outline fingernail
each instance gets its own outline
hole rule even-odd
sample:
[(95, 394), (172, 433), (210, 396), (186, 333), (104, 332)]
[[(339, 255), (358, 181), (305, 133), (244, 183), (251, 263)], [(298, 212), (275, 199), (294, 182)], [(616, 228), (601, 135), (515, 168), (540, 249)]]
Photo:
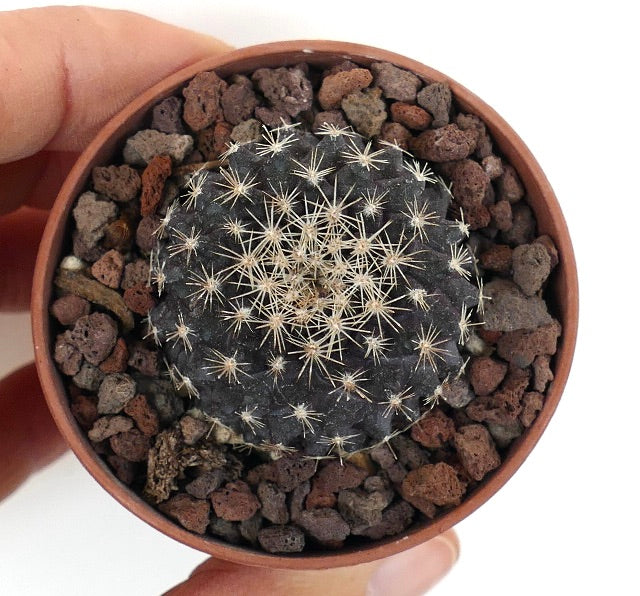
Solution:
[(366, 592), (366, 596), (419, 596), (428, 590), (445, 576), (457, 560), (459, 553), (459, 545), (457, 539), (453, 533), (445, 533), (422, 545), (386, 559), (374, 573), (370, 580)]

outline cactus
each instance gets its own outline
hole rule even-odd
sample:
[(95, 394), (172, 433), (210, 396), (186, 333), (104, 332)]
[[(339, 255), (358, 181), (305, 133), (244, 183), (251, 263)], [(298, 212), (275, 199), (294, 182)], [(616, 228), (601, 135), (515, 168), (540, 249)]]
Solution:
[(448, 188), (426, 165), (391, 143), (373, 151), (371, 143), (349, 129), (326, 125), (316, 134), (298, 130), (294, 124), (265, 130), (261, 140), (229, 146), (218, 169), (202, 169), (185, 178), (181, 195), (169, 205), (156, 232), (157, 242), (151, 257), (151, 276), (161, 300), (148, 316), (149, 332), (163, 349), (168, 372), (177, 389), (212, 423), (225, 428), (232, 441), (277, 454), (295, 450), (313, 457), (340, 456), (385, 442), (420, 419), (438, 399), (444, 383), (464, 370), (464, 348), (481, 293), (470, 281), (474, 262), (464, 242), (469, 230), (464, 222), (446, 219), (451, 197)]

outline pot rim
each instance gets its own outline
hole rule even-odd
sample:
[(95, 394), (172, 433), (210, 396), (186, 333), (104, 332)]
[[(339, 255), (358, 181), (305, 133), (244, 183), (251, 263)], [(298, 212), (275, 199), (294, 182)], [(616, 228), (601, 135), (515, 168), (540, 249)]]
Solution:
[[(37, 370), (46, 400), (59, 430), (82, 464), (107, 492), (134, 514), (158, 530), (186, 545), (222, 559), (241, 564), (282, 569), (318, 569), (354, 565), (393, 555), (424, 542), (449, 529), (478, 508), (500, 489), (522, 464), (539, 439), (554, 413), (568, 377), (576, 342), (578, 315), (578, 285), (575, 258), (567, 227), (555, 194), (536, 160), (519, 136), (489, 105), (451, 78), (419, 62), (393, 52), (365, 45), (330, 40), (292, 40), (249, 46), (220, 56), (204, 59), (173, 74), (144, 92), (125, 107), (105, 125), (81, 155), (62, 186), (50, 213), (37, 256), (32, 292), (32, 330)], [(67, 392), (53, 360), (51, 350), (52, 340), (48, 307), (52, 293), (53, 277), (61, 256), (63, 238), (73, 202), (85, 186), (93, 166), (104, 162), (124, 138), (139, 126), (146, 111), (199, 72), (214, 69), (222, 77), (237, 72), (246, 72), (262, 66), (274, 67), (306, 62), (326, 65), (347, 59), (366, 65), (375, 61), (386, 61), (413, 72), (426, 82), (447, 81), (457, 102), (464, 111), (477, 114), (485, 123), (500, 151), (518, 172), (537, 220), (539, 233), (549, 234), (557, 245), (560, 261), (554, 272), (554, 291), (558, 317), (563, 325), (555, 361), (555, 378), (548, 388), (543, 407), (535, 421), (512, 445), (499, 468), (458, 506), (425, 525), (414, 527), (397, 536), (333, 552), (308, 553), (293, 555), (277, 555), (232, 545), (216, 539), (191, 533), (163, 515), (118, 480), (93, 448), (71, 413)]]

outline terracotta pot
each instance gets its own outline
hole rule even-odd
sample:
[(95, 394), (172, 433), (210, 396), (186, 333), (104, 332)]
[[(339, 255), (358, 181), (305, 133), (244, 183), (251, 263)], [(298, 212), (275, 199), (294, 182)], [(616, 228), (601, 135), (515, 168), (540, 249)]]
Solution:
[[(341, 42), (319, 41), (289, 41), (244, 48), (225, 55), (202, 61), (169, 77), (134, 100), (105, 126), (81, 156), (63, 186), (52, 209), (39, 251), (34, 280), (32, 306), (33, 334), (37, 366), (42, 386), (54, 419), (72, 449), (85, 467), (110, 494), (136, 515), (160, 531), (187, 545), (223, 559), (249, 565), (279, 568), (313, 569), (353, 565), (392, 555), (426, 541), (452, 527), (484, 503), (514, 474), (538, 441), (556, 408), (567, 379), (575, 347), (578, 312), (578, 292), (575, 260), (566, 224), (554, 192), (538, 164), (523, 142), (505, 121), (490, 107), (464, 87), (439, 72), (409, 58), (376, 48)], [(325, 67), (347, 59), (366, 65), (374, 61), (387, 61), (415, 73), (427, 81), (447, 81), (462, 111), (477, 114), (486, 124), (500, 151), (516, 169), (526, 189), (530, 204), (537, 219), (539, 233), (551, 235), (559, 251), (560, 262), (553, 275), (553, 307), (562, 324), (563, 330), (555, 360), (555, 379), (551, 384), (542, 410), (532, 426), (511, 447), (501, 466), (456, 508), (428, 524), (417, 524), (401, 535), (355, 548), (325, 553), (278, 556), (228, 544), (216, 539), (193, 534), (168, 519), (119, 482), (93, 448), (71, 413), (63, 380), (54, 363), (51, 351), (53, 340), (48, 309), (52, 293), (52, 281), (64, 247), (68, 247), (69, 216), (74, 200), (84, 189), (93, 167), (106, 164), (127, 137), (140, 127), (148, 109), (173, 92), (198, 72), (213, 69), (222, 77), (237, 73), (249, 72), (260, 67), (276, 67), (304, 62)]]

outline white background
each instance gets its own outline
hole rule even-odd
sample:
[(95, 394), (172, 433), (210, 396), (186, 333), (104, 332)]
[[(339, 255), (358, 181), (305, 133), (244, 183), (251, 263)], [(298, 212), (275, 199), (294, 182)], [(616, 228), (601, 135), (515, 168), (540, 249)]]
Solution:
[[(244, 0), (230, 2), (117, 0), (94, 4), (139, 11), (163, 20), (209, 33), (238, 46), (282, 39), (321, 38), (362, 42), (402, 53), (439, 69), (477, 93), (508, 121), (533, 151), (557, 193), (572, 235), (579, 268), (581, 308), (580, 334), (571, 376), (558, 411), (538, 446), (515, 476), (494, 498), (457, 527), (462, 543), (461, 559), (452, 574), (431, 592), (434, 596), (457, 595), (466, 593), (527, 596), (541, 594), (640, 594), (637, 572), (638, 498), (631, 484), (637, 475), (638, 365), (637, 282), (639, 95), (633, 84), (640, 50), (629, 2), (433, 2), (405, 0), (370, 9), (374, 2), (323, 2)], [(103, 491), (70, 454), (37, 475), (0, 506), (0, 595), (154, 595), (183, 579), (204, 556), (159, 534), (123, 509)], [(0, 317), (0, 374), (32, 358), (27, 315)], [(2, 0), (5, 9), (33, 6), (32, 1)]]

